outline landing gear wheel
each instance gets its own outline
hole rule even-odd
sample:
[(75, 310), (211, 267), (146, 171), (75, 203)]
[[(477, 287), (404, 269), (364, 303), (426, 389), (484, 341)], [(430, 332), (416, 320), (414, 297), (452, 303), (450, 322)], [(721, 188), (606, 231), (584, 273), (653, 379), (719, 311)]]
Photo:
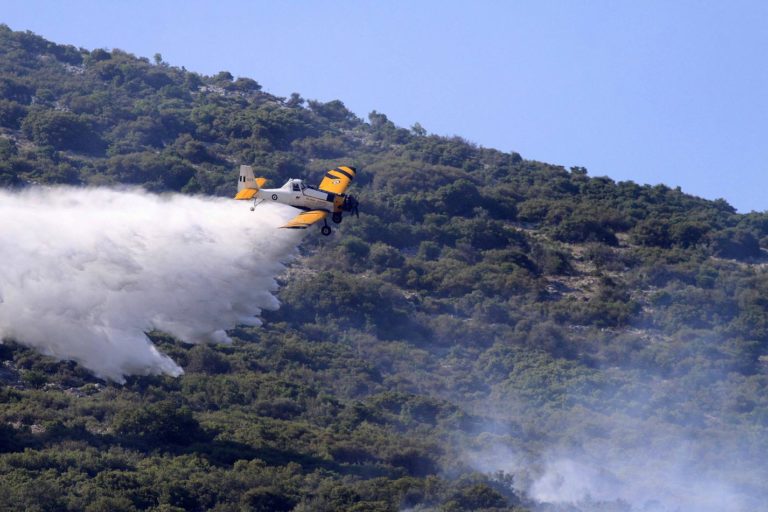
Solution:
[(330, 227), (326, 225), (321, 228), (321, 233), (325, 236), (326, 236), (330, 235), (332, 231)]
[(337, 224), (340, 224), (342, 221), (342, 215), (340, 212), (336, 212), (332, 214), (332, 221)]

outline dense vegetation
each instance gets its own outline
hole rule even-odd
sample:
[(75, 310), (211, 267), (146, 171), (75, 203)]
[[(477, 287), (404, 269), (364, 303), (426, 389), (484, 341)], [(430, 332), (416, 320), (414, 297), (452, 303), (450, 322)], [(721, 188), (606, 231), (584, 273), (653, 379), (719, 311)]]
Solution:
[[(251, 163), (259, 174), (279, 183), (292, 176), (318, 180), (325, 169), (343, 163), (360, 169), (354, 192), (362, 199), (361, 218), (343, 222), (336, 237), (307, 236), (293, 269), (312, 274), (313, 279), (282, 279), (280, 310), (265, 315), (266, 327), (234, 329), (232, 346), (190, 346), (156, 332), (152, 339), (186, 369), (183, 377), (133, 377), (124, 387), (99, 381), (72, 363), (53, 361), (11, 342), (0, 347), (0, 509), (19, 510), (481, 510), (524, 510), (538, 506), (511, 481), (532, 478), (525, 470), (490, 473), (467, 456), (497, 446), (534, 457), (554, 445), (586, 446), (598, 437), (619, 454), (691, 436), (704, 441), (699, 468), (731, 469), (735, 452), (752, 471), (739, 479), (744, 493), (763, 495), (768, 437), (768, 283), (763, 252), (768, 243), (768, 214), (739, 214), (723, 200), (705, 201), (664, 185), (649, 186), (590, 176), (585, 168), (565, 169), (451, 138), (430, 135), (419, 125), (404, 130), (376, 111), (362, 121), (337, 100), (326, 103), (269, 95), (256, 81), (222, 72), (211, 78), (116, 50), (85, 50), (61, 45), (0, 25), (0, 186), (22, 187), (33, 183), (87, 185), (138, 184), (150, 190), (233, 195), (237, 164)], [(625, 502), (595, 504), (595, 510), (629, 510)], [(638, 440), (632, 426), (654, 436)]]

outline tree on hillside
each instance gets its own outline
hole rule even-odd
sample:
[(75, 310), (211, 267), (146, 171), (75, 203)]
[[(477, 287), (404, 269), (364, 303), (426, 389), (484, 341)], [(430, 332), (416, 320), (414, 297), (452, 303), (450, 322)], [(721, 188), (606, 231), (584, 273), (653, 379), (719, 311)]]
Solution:
[(23, 132), (40, 146), (51, 146), (58, 150), (68, 150), (94, 153), (103, 149), (104, 143), (94, 130), (91, 122), (82, 116), (67, 112), (39, 109), (33, 109), (25, 119), (22, 125)]

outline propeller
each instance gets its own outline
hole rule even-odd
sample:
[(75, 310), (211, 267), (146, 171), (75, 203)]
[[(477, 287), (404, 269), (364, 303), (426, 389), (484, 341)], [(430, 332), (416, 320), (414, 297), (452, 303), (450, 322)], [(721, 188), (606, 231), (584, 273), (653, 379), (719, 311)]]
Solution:
[(359, 219), (359, 203), (357, 199), (353, 196), (350, 195), (345, 197), (343, 205), (341, 210), (347, 211), (354, 214)]

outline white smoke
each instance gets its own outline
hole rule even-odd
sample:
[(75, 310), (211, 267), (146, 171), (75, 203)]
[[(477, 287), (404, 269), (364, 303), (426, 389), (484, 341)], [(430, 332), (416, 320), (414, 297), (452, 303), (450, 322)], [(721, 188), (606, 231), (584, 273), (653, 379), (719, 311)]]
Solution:
[(602, 417), (598, 412), (592, 419), (596, 432), (585, 432), (577, 425), (560, 439), (553, 439), (541, 446), (524, 451), (512, 438), (481, 434), (464, 454), (469, 465), (483, 473), (494, 474), (500, 471), (513, 476), (515, 492), (529, 500), (528, 508), (535, 511), (560, 512), (718, 512), (722, 511), (749, 512), (766, 509), (768, 494), (761, 485), (766, 471), (762, 450), (747, 454), (738, 439), (749, 434), (737, 426), (734, 432), (725, 431), (718, 435), (697, 433), (696, 429), (660, 424), (654, 418), (643, 421), (614, 410), (612, 415)]
[(258, 325), (261, 309), (276, 309), (279, 304), (273, 293), (276, 288), (275, 278), (301, 238), (295, 231), (276, 229), (296, 212), (291, 207), (263, 204), (251, 213), (247, 203), (229, 199), (150, 194), (137, 190), (62, 188), (31, 189), (21, 192), (0, 191), (0, 339), (12, 339), (57, 358), (77, 361), (100, 377), (122, 382), (127, 374), (182, 374), (182, 370), (173, 360), (158, 351), (144, 333), (156, 328), (191, 343), (229, 341), (224, 329), (240, 324)]
[(599, 457), (574, 454), (548, 455), (541, 472), (528, 490), (528, 495), (540, 503), (570, 504), (576, 510), (587, 512), (605, 509), (605, 503), (624, 503), (626, 510), (650, 512), (688, 512), (751, 511), (759, 501), (748, 494), (740, 492), (728, 480), (736, 470), (729, 468), (729, 474), (720, 480), (710, 468), (697, 468), (694, 461), (680, 459), (681, 454), (671, 448), (668, 454), (652, 458), (646, 453), (627, 453), (624, 459)]
[(669, 453), (654, 456), (634, 450), (621, 457), (606, 454), (616, 449), (607, 440), (602, 452), (591, 454), (556, 446), (540, 457), (514, 451), (503, 444), (490, 442), (486, 447), (467, 452), (467, 461), (477, 470), (491, 475), (499, 471), (514, 476), (514, 491), (532, 501), (526, 505), (533, 511), (561, 512), (720, 512), (726, 510), (736, 512), (765, 510), (763, 492), (738, 488), (732, 483), (740, 468), (728, 467), (721, 476), (714, 470), (697, 466), (695, 462), (681, 456), (680, 450), (669, 449)]

